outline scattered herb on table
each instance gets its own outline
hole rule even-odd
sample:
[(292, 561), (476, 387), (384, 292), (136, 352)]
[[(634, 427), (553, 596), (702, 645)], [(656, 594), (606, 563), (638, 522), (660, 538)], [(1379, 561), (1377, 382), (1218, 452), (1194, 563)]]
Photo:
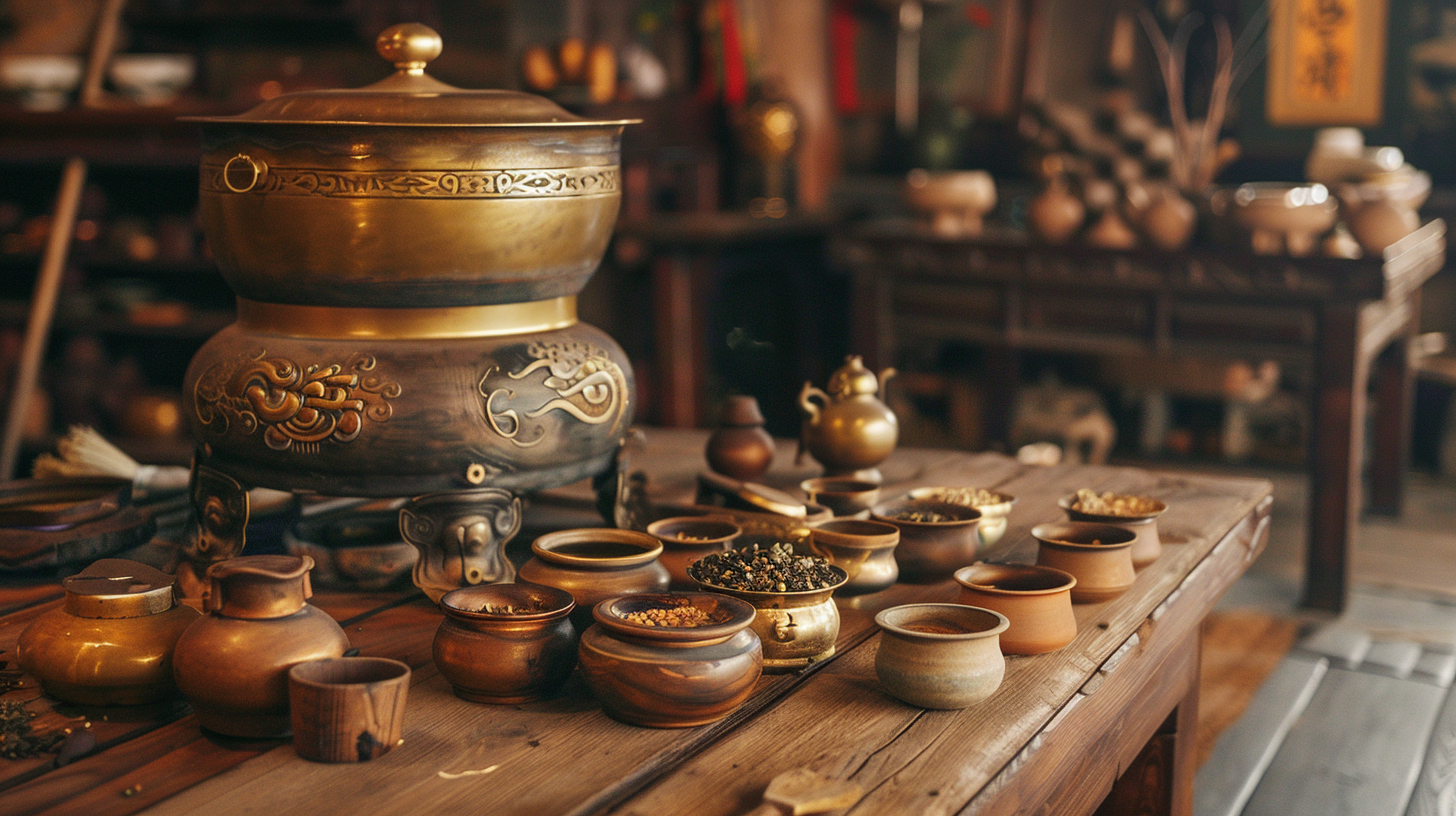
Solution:
[(0, 701), (0, 756), (11, 760), (33, 758), (58, 751), (68, 735), (64, 731), (54, 730), (36, 733), (31, 722), (37, 715), (25, 707), (26, 703), (19, 701)]
[(766, 547), (754, 544), (738, 549), (709, 555), (695, 562), (692, 572), (695, 578), (710, 585), (734, 590), (764, 592), (794, 592), (819, 590), (835, 585), (840, 579), (824, 558), (796, 555), (790, 543), (778, 542)]

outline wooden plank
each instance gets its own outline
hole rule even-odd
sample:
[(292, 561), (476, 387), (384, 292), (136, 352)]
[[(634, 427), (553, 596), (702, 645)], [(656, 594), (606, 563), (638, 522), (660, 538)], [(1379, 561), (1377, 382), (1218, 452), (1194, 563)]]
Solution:
[(1264, 683), (1276, 670), (1297, 639), (1300, 628), (1299, 622), (1293, 619), (1273, 616), (1246, 609), (1224, 611), (1216, 609), (1204, 622), (1201, 659), (1198, 740), (1195, 757), (1196, 767), (1203, 767), (1213, 753), (1216, 742), (1222, 734), (1241, 718)]
[(1456, 653), (1452, 653), (1448, 648), (1436, 649), (1426, 646), (1411, 673), (1411, 679), (1429, 682), (1444, 688), (1450, 687), (1456, 678)]
[(1358, 665), (1364, 658), (1371, 646), (1373, 639), (1369, 633), (1360, 628), (1337, 623), (1324, 626), (1298, 645), (1301, 650), (1329, 658), (1333, 665), (1344, 668), (1352, 668)]
[(1238, 816), (1291, 728), (1308, 704), (1328, 668), (1329, 660), (1322, 656), (1294, 653), (1286, 656), (1271, 675), (1260, 687), (1240, 719), (1224, 732), (1208, 760), (1199, 770), (1194, 790), (1194, 816)]
[(1420, 644), (1403, 640), (1375, 639), (1358, 668), (1363, 671), (1383, 674), (1401, 679), (1408, 678), (1422, 655), (1423, 650)]
[(1246, 806), (1242, 816), (1288, 816), (1292, 814), (1375, 814), (1400, 813), (1407, 807), (1436, 718), (1447, 692), (1431, 685), (1358, 671), (1330, 668), (1299, 722), (1292, 728)]
[(1405, 812), (1406, 816), (1450, 816), (1456, 797), (1456, 695), (1448, 692), (1427, 743), (1421, 769), (1408, 806)]

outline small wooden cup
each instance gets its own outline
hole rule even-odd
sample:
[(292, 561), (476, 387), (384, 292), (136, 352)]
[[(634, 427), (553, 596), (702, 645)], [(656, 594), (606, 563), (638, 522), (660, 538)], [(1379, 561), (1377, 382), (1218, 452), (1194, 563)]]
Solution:
[(342, 763), (367, 761), (382, 755), (402, 742), (403, 718), (411, 671), (406, 664), (392, 659), (373, 657), (346, 657), (303, 662), (289, 669), (289, 702), (295, 749), (300, 756), (313, 761)]

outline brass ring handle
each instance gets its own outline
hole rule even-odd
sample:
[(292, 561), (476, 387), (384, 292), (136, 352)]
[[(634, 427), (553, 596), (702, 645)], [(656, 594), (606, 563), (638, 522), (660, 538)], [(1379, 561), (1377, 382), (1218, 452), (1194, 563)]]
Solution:
[(775, 641), (782, 643), (787, 643), (793, 641), (797, 634), (797, 624), (792, 620), (792, 615), (787, 614), (782, 618), (776, 619), (773, 626), (772, 633)]
[[(240, 153), (227, 161), (222, 170), (222, 179), (224, 186), (234, 193), (246, 193), (253, 189), (266, 173), (267, 167), (265, 163)], [(251, 176), (245, 185), (235, 184), (231, 177), (235, 163), (244, 162), (252, 172)]]

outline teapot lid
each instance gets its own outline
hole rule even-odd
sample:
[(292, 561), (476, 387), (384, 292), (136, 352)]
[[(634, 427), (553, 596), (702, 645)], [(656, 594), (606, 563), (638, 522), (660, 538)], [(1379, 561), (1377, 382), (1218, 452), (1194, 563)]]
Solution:
[(142, 617), (167, 611), (175, 605), (175, 577), (145, 564), (125, 559), (109, 558), (98, 560), (77, 574), (63, 579), (62, 585), (66, 595), (63, 608), (69, 613), (80, 617), (106, 619)]
[(828, 385), (829, 392), (837, 397), (845, 397), (876, 394), (879, 386), (878, 379), (872, 371), (864, 367), (862, 358), (857, 355), (846, 356), (846, 363), (831, 375)]
[(384, 30), (375, 41), (378, 54), (395, 65), (395, 74), (363, 88), (301, 91), (278, 96), (236, 116), (182, 117), (183, 121), (225, 124), (295, 124), (481, 127), (565, 127), (634, 125), (642, 120), (592, 120), (574, 115), (544, 97), (516, 91), (460, 89), (425, 74), (425, 66), (442, 52), (442, 40), (436, 31), (420, 23), (405, 23)]

